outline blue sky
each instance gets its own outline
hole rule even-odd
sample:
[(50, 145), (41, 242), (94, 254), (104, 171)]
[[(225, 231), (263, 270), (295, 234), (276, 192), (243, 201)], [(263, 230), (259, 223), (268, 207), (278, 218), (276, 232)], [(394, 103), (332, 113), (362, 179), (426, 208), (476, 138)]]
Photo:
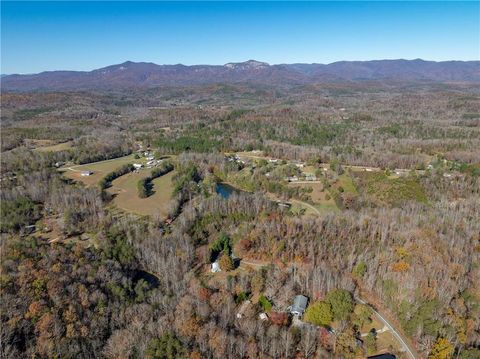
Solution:
[(480, 2), (303, 2), (173, 2), (9, 2), (1, 1), (1, 73), (30, 73), (51, 70), (89, 70), (130, 60), (153, 62), (160, 64), (221, 64), (256, 59), (274, 64), (300, 62), (328, 63), (341, 60), (393, 59), (398, 58), (436, 60), (478, 60), (480, 56)]

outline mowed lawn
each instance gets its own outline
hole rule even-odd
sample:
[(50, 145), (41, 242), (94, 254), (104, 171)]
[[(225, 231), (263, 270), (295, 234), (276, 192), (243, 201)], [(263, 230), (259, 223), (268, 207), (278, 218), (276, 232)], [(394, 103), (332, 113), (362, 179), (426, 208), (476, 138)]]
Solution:
[[(102, 178), (107, 174), (115, 170), (123, 165), (130, 163), (140, 163), (144, 164), (146, 160), (144, 158), (138, 159), (134, 159), (134, 154), (126, 156), (104, 161), (90, 163), (82, 165), (78, 165), (68, 166), (61, 168), (61, 169), (66, 177), (82, 182), (88, 186), (92, 186), (97, 185)], [(94, 173), (92, 175), (84, 177), (80, 175), (84, 171), (91, 171)]]
[(167, 218), (168, 212), (173, 190), (173, 186), (172, 179), (175, 174), (175, 170), (153, 180), (153, 189), (154, 193), (150, 196), (146, 198), (139, 198), (137, 185), (139, 180), (149, 175), (151, 170), (143, 169), (142, 171), (129, 173), (113, 181), (111, 187), (106, 190), (114, 195), (113, 204), (122, 210), (141, 215), (157, 215), (161, 218)]
[(331, 198), (327, 200), (325, 197), (329, 192), (323, 189), (323, 183), (289, 183), (289, 186), (294, 187), (311, 188), (314, 190), (310, 194), (312, 202), (314, 202), (314, 206), (321, 214), (325, 214), (331, 212), (338, 212), (339, 210), (334, 200)]

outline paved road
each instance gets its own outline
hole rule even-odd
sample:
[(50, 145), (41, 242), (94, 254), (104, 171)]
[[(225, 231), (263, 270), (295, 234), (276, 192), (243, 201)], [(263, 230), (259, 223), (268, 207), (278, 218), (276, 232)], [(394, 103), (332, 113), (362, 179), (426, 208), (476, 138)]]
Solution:
[[(392, 333), (402, 346), (404, 351), (408, 354), (409, 358), (415, 359), (419, 359), (420, 357), (416, 352), (414, 349), (410, 348), (410, 347), (402, 337), (394, 328), (385, 317), (384, 317), (378, 312), (375, 309), (371, 308), (379, 320), (383, 322), (383, 323)], [(357, 301), (363, 304), (368, 305), (368, 303), (359, 298), (355, 298)]]
[[(401, 334), (396, 331), (393, 326), (390, 322), (370, 305), (366, 302), (360, 298), (356, 297), (355, 300), (358, 302), (369, 306), (380, 321), (384, 324), (384, 328), (383, 328), (378, 332), (383, 332), (389, 330), (394, 336), (401, 345), (403, 349), (403, 351), (407, 354), (409, 358), (414, 359), (419, 359), (421, 358), (417, 353), (415, 349), (411, 348), (407, 342), (404, 339)], [(252, 267), (255, 269), (259, 269), (272, 263), (268, 262), (259, 260), (250, 260), (242, 259), (239, 266), (246, 265)]]

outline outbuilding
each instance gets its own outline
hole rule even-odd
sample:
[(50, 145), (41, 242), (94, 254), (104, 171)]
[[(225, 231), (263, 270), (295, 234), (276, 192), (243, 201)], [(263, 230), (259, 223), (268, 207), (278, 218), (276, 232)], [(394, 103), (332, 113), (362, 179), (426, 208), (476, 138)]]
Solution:
[(221, 269), (218, 261), (216, 261), (211, 264), (211, 272), (214, 273), (221, 272)]

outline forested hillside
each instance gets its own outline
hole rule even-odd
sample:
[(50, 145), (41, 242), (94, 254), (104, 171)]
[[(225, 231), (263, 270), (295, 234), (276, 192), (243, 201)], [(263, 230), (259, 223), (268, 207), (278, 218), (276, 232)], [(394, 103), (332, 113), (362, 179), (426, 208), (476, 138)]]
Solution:
[[(382, 353), (393, 353), (397, 358), (470, 359), (480, 358), (480, 92), (476, 83), (321, 82), (289, 84), (223, 83), (109, 91), (1, 93), (1, 347), (3, 358), (361, 358)], [(297, 295), (308, 299), (304, 314), (293, 314)]]

